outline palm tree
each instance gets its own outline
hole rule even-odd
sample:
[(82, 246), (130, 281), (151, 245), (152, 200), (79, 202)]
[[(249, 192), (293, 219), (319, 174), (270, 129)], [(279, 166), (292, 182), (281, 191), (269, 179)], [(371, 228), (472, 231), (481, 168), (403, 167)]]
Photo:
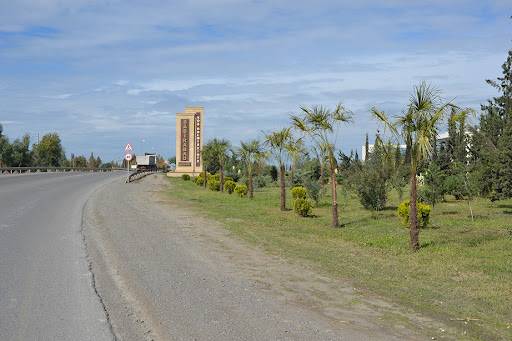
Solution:
[(207, 187), (208, 173), (207, 169), (215, 164), (216, 157), (215, 153), (216, 154), (212, 141), (210, 141), (204, 145), (201, 152), (203, 163), (204, 168), (203, 172), (204, 176), (204, 180), (203, 185), (206, 190)]
[(337, 195), (336, 169), (337, 167), (335, 153), (336, 134), (338, 128), (341, 123), (347, 123), (351, 121), (351, 112), (339, 103), (334, 110), (321, 106), (314, 106), (310, 108), (305, 107), (301, 107), (301, 116), (292, 115), (291, 119), (294, 127), (301, 131), (311, 139), (317, 150), (324, 152), (329, 165), (332, 199), (332, 227), (339, 227)]
[(288, 147), (292, 141), (291, 128), (284, 128), (280, 130), (270, 133), (265, 136), (265, 144), (268, 146), (273, 157), (279, 164), (280, 188), (280, 207), (281, 211), (286, 211), (286, 199), (285, 176), (285, 164), (288, 158)]
[(230, 144), (228, 140), (214, 138), (212, 141), (214, 152), (215, 157), (217, 162), (219, 166), (220, 180), (220, 191), (223, 192), (224, 188), (224, 171), (226, 162), (228, 158), (227, 153), (230, 147)]
[(303, 139), (299, 138), (295, 140), (294, 140), (292, 136), (292, 141), (288, 144), (285, 147), (289, 156), (291, 160), (290, 175), (291, 182), (292, 184), (294, 180), (295, 170), (297, 166), (297, 163), (300, 157), (305, 154), (306, 151), (304, 146)]
[(410, 246), (412, 250), (417, 250), (420, 248), (419, 239), (419, 231), (417, 217), (417, 173), (420, 162), (428, 158), (433, 153), (433, 142), (437, 136), (437, 125), (444, 115), (447, 108), (454, 106), (450, 103), (442, 103), (439, 91), (423, 81), (420, 85), (414, 87), (414, 92), (411, 96), (406, 111), (393, 122), (390, 121), (385, 113), (376, 108), (372, 108), (372, 112), (376, 118), (380, 120), (386, 127), (390, 129), (394, 136), (404, 139), (410, 149), (410, 212), (409, 217), (410, 221)]
[(254, 169), (258, 162), (264, 158), (265, 154), (262, 149), (260, 142), (257, 140), (252, 140), (247, 142), (241, 142), (241, 146), (239, 152), (243, 163), (244, 163), (248, 179), (248, 185), (249, 197), (251, 200), (254, 196), (253, 175)]
[[(203, 149), (203, 160), (206, 165), (211, 166), (219, 166), (220, 182), (220, 190), (222, 193), (224, 186), (224, 175), (225, 165), (228, 158), (227, 154), (230, 147), (229, 141), (222, 139), (214, 138), (205, 145)], [(207, 174), (205, 169), (205, 180)]]

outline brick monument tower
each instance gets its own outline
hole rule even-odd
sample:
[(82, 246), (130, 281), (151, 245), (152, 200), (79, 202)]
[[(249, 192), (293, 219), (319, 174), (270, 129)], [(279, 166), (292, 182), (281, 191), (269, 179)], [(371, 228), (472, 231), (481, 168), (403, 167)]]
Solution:
[(198, 176), (203, 170), (202, 154), (203, 138), (203, 129), (204, 107), (186, 107), (184, 111), (176, 114), (176, 168), (174, 172), (169, 172), (167, 176), (180, 176), (187, 173), (191, 176)]

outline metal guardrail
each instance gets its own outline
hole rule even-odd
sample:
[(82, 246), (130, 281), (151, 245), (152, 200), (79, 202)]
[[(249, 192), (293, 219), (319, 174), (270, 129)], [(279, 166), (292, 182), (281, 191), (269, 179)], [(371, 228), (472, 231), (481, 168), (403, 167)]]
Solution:
[(157, 173), (157, 171), (136, 171), (131, 173), (130, 174), (125, 182), (128, 183), (129, 183), (140, 179), (148, 175)]
[(16, 174), (27, 173), (50, 172), (109, 172), (111, 171), (126, 170), (122, 168), (102, 168), (92, 169), (84, 167), (0, 167), (0, 175), (5, 174)]

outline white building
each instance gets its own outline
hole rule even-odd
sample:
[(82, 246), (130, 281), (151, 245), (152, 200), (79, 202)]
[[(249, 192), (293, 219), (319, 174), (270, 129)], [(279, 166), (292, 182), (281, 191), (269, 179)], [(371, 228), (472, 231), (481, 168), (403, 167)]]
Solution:
[[(366, 147), (364, 144), (361, 148), (361, 160), (364, 161), (365, 161), (366, 155)], [(368, 147), (369, 153), (372, 153), (374, 149), (374, 144), (369, 144)], [(405, 152), (406, 148), (406, 145), (402, 144), (399, 146), (402, 152)]]
[[(449, 137), (449, 133), (448, 132), (444, 132), (437, 135), (437, 147), (439, 148), (442, 144), (447, 142)], [(365, 145), (362, 145), (361, 150), (361, 160), (365, 162), (366, 150)], [(374, 144), (369, 144), (369, 153), (373, 152), (374, 148)], [(406, 149), (406, 145), (400, 144), (400, 148), (404, 153)], [(465, 133), (471, 138), (472, 134), (469, 130)], [(469, 152), (469, 148), (470, 144), (468, 144), (468, 154)]]

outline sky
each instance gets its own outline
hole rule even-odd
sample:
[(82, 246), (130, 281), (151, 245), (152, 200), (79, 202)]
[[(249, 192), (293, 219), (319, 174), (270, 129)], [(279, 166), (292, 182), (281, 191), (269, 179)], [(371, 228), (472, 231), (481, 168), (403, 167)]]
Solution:
[(340, 129), (336, 142), (341, 151), (360, 150), (367, 132), (372, 140), (379, 126), (370, 114), (370, 107), (376, 106), (392, 115), (399, 114), (406, 104), (413, 86), (424, 80), (441, 89), (443, 96), (461, 106), (479, 109), (481, 104), (497, 93), (484, 82), (497, 77), (511, 45), (511, 1), (407, 0), (376, 1), (294, 0), (271, 1), (203, 0), (179, 1), (58, 0), (18, 1), (0, 0), (0, 121), (11, 140), (29, 132), (33, 141), (47, 132), (58, 132), (67, 153), (100, 155), (105, 160), (117, 160), (123, 157), (125, 143), (131, 142), (136, 153), (156, 152), (168, 157), (175, 155), (175, 114), (188, 105), (205, 106), (205, 138), (228, 138), (234, 145), (290, 124), (289, 114), (297, 113), (301, 106), (322, 105), (333, 107), (340, 102), (353, 112), (355, 122)]

